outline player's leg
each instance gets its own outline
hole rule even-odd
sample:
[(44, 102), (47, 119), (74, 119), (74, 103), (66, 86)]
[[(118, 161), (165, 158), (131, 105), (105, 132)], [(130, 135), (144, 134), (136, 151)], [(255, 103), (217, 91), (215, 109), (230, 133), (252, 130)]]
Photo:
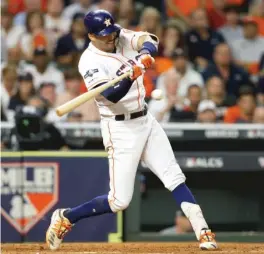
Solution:
[(110, 183), (110, 193), (96, 197), (92, 200), (70, 209), (59, 209), (54, 212), (51, 220), (51, 224), (47, 232), (46, 241), (51, 249), (58, 249), (65, 234), (71, 229), (72, 225), (76, 223), (82, 219), (106, 213), (118, 212), (127, 208), (132, 198), (134, 187), (134, 181), (138, 164), (147, 138), (146, 131), (142, 124), (138, 124), (136, 120), (130, 123), (110, 121), (104, 121), (102, 124), (102, 134), (105, 147), (108, 152)]
[(185, 177), (175, 158), (174, 154), (168, 139), (164, 131), (160, 125), (156, 120), (152, 120), (152, 129), (145, 147), (143, 155), (143, 160), (153, 173), (155, 173), (163, 183), (166, 188), (171, 191), (174, 198), (188, 219), (189, 219), (197, 238), (200, 243), (200, 249), (215, 249), (217, 246), (214, 240), (214, 236), (209, 229), (200, 207), (189, 189), (185, 183), (186, 178)]

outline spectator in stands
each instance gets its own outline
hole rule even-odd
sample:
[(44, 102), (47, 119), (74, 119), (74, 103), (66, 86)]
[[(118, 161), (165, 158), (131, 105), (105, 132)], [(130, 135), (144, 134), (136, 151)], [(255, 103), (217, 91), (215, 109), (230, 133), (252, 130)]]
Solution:
[(21, 36), (24, 32), (25, 30), (24, 26), (13, 26), (13, 15), (10, 13), (9, 13), (7, 9), (3, 8), (1, 8), (1, 34), (4, 38), (6, 43), (7, 49), (11, 49), (17, 47), (19, 41)]
[(25, 9), (23, 12), (19, 12), (14, 18), (14, 25), (19, 26), (26, 26), (26, 21), (28, 13), (33, 12), (37, 12), (41, 11), (42, 8), (43, 10), (43, 3), (41, 3), (45, 1), (41, 0), (24, 0), (24, 3)]
[(16, 47), (8, 49), (7, 54), (8, 52), (8, 55), (6, 61), (6, 63), (5, 61), (1, 67), (2, 67), (2, 68), (8, 64), (10, 64), (16, 66), (18, 71), (19, 71), (21, 67), (22, 69), (23, 64), (24, 64), (22, 60), (21, 52), (19, 48), (20, 47)]
[(193, 84), (194, 84), (198, 85), (202, 87), (204, 84), (202, 77), (199, 73), (194, 70), (188, 61), (187, 53), (182, 48), (178, 48), (173, 52), (172, 56), (173, 62), (173, 67), (166, 72), (163, 76), (161, 76), (157, 82), (157, 87), (161, 89), (164, 89), (164, 79), (167, 75), (168, 83), (169, 81), (169, 76), (174, 75), (176, 72), (180, 74), (181, 78), (179, 83), (178, 92), (178, 96), (184, 98), (187, 94), (188, 87)]
[(241, 87), (239, 92), (239, 96), (237, 104), (235, 106), (228, 108), (224, 117), (224, 122), (227, 123), (251, 123), (253, 118), (254, 111), (256, 107), (256, 102), (254, 93), (252, 88), (248, 87)]
[(186, 1), (178, 0), (165, 0), (166, 4), (167, 14), (169, 17), (179, 19), (186, 23), (187, 25), (191, 25), (191, 21), (189, 18), (193, 11), (194, 11), (199, 8), (208, 8), (212, 7), (212, 1), (210, 0), (203, 1), (197, 0)]
[(197, 114), (198, 106), (202, 99), (202, 89), (199, 85), (193, 84), (188, 87), (186, 100), (181, 104), (179, 104), (172, 108), (170, 114), (170, 122), (194, 122), (196, 119)]
[(15, 109), (19, 106), (27, 105), (26, 104), (29, 98), (35, 94), (35, 91), (33, 83), (33, 76), (29, 73), (23, 73), (19, 75), (18, 78), (17, 92), (11, 97), (9, 105), (9, 109), (12, 110), (17, 110)]
[(171, 77), (165, 76), (164, 81), (164, 90), (165, 90), (164, 94), (164, 98), (160, 100), (153, 100), (155, 99), (150, 100), (149, 105), (149, 110), (156, 119), (160, 122), (168, 122), (170, 118), (170, 113), (172, 109), (172, 108), (176, 106), (176, 104), (182, 103), (180, 99), (179, 99), (177, 95), (178, 87), (180, 79), (180, 75), (176, 72), (169, 76)]
[(40, 12), (31, 12), (27, 14), (26, 23), (26, 29), (25, 33), (21, 36), (19, 45), (22, 53), (23, 59), (28, 61), (32, 61), (34, 49), (37, 47), (43, 47), (48, 48), (48, 40), (45, 29), (44, 24), (44, 15)]
[(210, 100), (204, 100), (199, 103), (199, 104), (197, 112), (197, 122), (202, 123), (215, 123), (217, 120), (216, 106), (214, 102)]
[(162, 33), (161, 16), (159, 11), (153, 7), (146, 7), (141, 14), (139, 24), (136, 30), (141, 31), (146, 31), (150, 33), (154, 34), (160, 38), (162, 37), (161, 35)]
[(132, 0), (124, 0), (119, 2), (119, 6), (118, 19), (117, 23), (122, 27), (126, 29), (129, 29), (134, 30), (135, 22), (134, 17), (135, 19), (135, 11), (134, 4)]
[(264, 124), (264, 108), (263, 106), (261, 107), (257, 107), (254, 112), (253, 119), (253, 123), (255, 123)]
[(220, 33), (216, 32), (209, 28), (207, 15), (205, 9), (197, 9), (192, 13), (191, 18), (192, 24), (192, 28), (186, 35), (186, 44), (188, 48), (190, 60), (195, 63), (197, 67), (200, 71), (205, 69), (212, 60), (213, 52), (214, 49), (219, 43), (224, 42), (224, 38)]
[(64, 121), (66, 118), (66, 116), (62, 117), (62, 118), (57, 116), (55, 109), (55, 104), (57, 99), (56, 88), (55, 84), (51, 82), (45, 82), (41, 84), (38, 90), (38, 95), (43, 99), (46, 101), (47, 111), (45, 118), (48, 122), (53, 122)]
[(171, 226), (173, 227), (166, 228), (160, 231), (160, 235), (174, 235), (185, 234), (191, 232), (193, 232), (191, 225), (189, 221), (185, 216), (181, 210), (180, 210), (175, 213), (175, 225)]
[(7, 117), (9, 119), (8, 113), (7, 110), (12, 96), (15, 95), (17, 88), (17, 73), (16, 66), (12, 65), (7, 65), (2, 69), (2, 73), (1, 92), (1, 103), (2, 109), (4, 113)]
[(201, 75), (196, 71), (193, 68), (188, 61), (188, 57), (186, 52), (183, 49), (179, 48), (174, 51), (172, 56), (174, 63), (174, 69), (181, 75), (181, 79), (179, 83), (178, 94), (181, 98), (187, 96), (187, 92), (188, 88), (191, 84), (195, 84), (201, 87), (203, 87), (204, 83)]
[[(57, 99), (56, 103), (56, 107), (65, 103), (71, 100), (80, 95), (81, 77), (79, 73), (76, 69), (68, 69), (70, 70), (65, 71), (64, 75), (65, 79), (65, 85), (66, 91), (58, 96)], [(90, 121), (94, 122), (100, 120), (98, 109), (93, 99), (79, 106), (75, 111), (81, 113), (82, 115), (82, 120), (85, 121)]]
[(72, 22), (71, 28), (71, 32), (61, 37), (58, 41), (55, 50), (54, 55), (56, 59), (58, 66), (59, 69), (64, 70), (69, 68), (78, 64), (79, 58), (81, 54), (87, 47), (89, 43), (89, 39), (88, 38), (86, 29), (84, 25), (83, 20), (84, 15), (80, 13), (78, 13), (74, 15)]
[(56, 46), (55, 45), (58, 39), (62, 36), (70, 31), (71, 21), (71, 20), (66, 18), (62, 16), (62, 12), (64, 5), (63, 0), (48, 0), (47, 7), (47, 12), (45, 15), (45, 26), (47, 33), (48, 33), (52, 48)]
[(237, 40), (243, 38), (243, 30), (241, 24), (240, 26), (239, 13), (237, 7), (233, 5), (231, 7), (231, 5), (225, 7), (226, 22), (224, 26), (220, 27), (220, 29), (218, 30), (223, 36), (229, 46), (231, 45), (234, 40)]
[(210, 77), (214, 76), (218, 76), (220, 77), (225, 81), (227, 94), (237, 96), (240, 86), (245, 85), (250, 85), (249, 77), (248, 73), (243, 70), (243, 69), (232, 62), (231, 53), (229, 46), (226, 44), (222, 43), (218, 45), (217, 45), (214, 51), (213, 60), (214, 58), (214, 63), (208, 66), (203, 73), (203, 77), (206, 82)]
[(85, 15), (89, 12), (89, 11), (94, 10), (94, 6), (92, 5), (93, 1), (91, 0), (77, 0), (65, 8), (63, 12), (63, 16), (68, 19), (71, 20), (73, 20), (72, 19), (76, 13), (81, 13)]
[(170, 58), (176, 48), (184, 48), (183, 33), (178, 23), (174, 20), (169, 20), (165, 25), (164, 27), (163, 34), (162, 38), (160, 38), (159, 52), (158, 54), (161, 56)]
[(210, 27), (215, 30), (225, 25), (226, 21), (226, 16), (224, 10), (227, 4), (227, 0), (212, 0), (213, 4), (212, 7), (207, 9), (207, 13), (209, 21)]
[(116, 15), (117, 7), (117, 0), (101, 0), (97, 1), (97, 4), (93, 5), (93, 8), (96, 9), (103, 9), (109, 12), (114, 16)]
[(227, 94), (225, 90), (225, 86), (224, 82), (220, 77), (216, 76), (211, 76), (208, 80), (206, 84), (206, 89), (207, 99), (211, 101), (215, 104), (216, 108), (217, 119), (222, 120), (225, 113), (228, 107), (233, 106), (236, 104), (236, 100), (235, 96), (229, 95)]
[(258, 65), (262, 55), (264, 51), (264, 37), (260, 36), (259, 35), (257, 22), (252, 18), (247, 16), (244, 20), (244, 24), (243, 28), (244, 38), (235, 41), (232, 45), (232, 49), (234, 58), (237, 64), (241, 65), (249, 71), (249, 73), (254, 74), (254, 75), (258, 73)]
[(24, 68), (24, 72), (28, 72), (32, 74), (34, 81), (34, 86), (36, 90), (39, 88), (42, 83), (47, 82), (54, 83), (56, 86), (56, 90), (59, 94), (60, 93), (65, 90), (64, 89), (64, 78), (62, 73), (50, 63), (49, 64), (49, 59), (45, 48), (39, 47), (41, 48), (36, 48), (34, 52), (33, 64), (27, 65)]
[(41, 84), (38, 90), (38, 95), (45, 99), (48, 103), (50, 108), (54, 108), (56, 101), (57, 97), (56, 90), (56, 85), (54, 83), (50, 82), (45, 82)]
[(173, 62), (171, 58), (171, 57), (173, 53), (176, 48), (184, 48), (183, 36), (183, 32), (178, 23), (174, 20), (170, 20), (165, 24), (162, 38), (160, 38), (160, 40), (158, 56), (155, 57), (155, 69), (158, 75), (168, 70), (173, 66)]

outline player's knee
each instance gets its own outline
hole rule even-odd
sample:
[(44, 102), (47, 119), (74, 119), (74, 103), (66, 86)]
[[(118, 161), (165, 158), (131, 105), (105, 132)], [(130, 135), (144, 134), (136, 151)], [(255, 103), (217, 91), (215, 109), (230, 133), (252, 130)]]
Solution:
[(109, 203), (110, 207), (113, 212), (116, 212), (124, 210), (129, 206), (131, 199), (123, 200), (122, 201), (117, 199), (116, 199), (109, 201)]

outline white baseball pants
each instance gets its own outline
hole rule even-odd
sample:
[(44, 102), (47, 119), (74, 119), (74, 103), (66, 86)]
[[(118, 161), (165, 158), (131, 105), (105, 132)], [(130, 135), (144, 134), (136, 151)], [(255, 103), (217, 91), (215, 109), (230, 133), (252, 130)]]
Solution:
[(105, 148), (108, 152), (110, 181), (110, 191), (108, 197), (110, 206), (113, 212), (115, 212), (126, 209), (131, 201), (134, 189), (134, 185), (135, 177), (138, 165), (141, 159), (148, 167), (163, 183), (166, 188), (171, 191), (175, 189), (180, 184), (185, 182), (185, 177), (175, 158), (174, 154), (166, 134), (160, 125), (152, 115), (149, 113), (145, 116), (134, 119), (122, 121), (115, 121), (114, 119), (104, 118), (101, 122), (102, 135)]

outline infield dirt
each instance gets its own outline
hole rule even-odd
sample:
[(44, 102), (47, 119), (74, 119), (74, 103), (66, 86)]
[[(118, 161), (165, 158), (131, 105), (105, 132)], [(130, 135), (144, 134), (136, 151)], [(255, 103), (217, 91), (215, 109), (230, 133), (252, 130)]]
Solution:
[(56, 254), (100, 254), (128, 254), (132, 253), (145, 254), (156, 254), (160, 253), (175, 254), (184, 254), (191, 253), (189, 254), (202, 253), (210, 254), (212, 253), (216, 254), (229, 253), (233, 254), (238, 253), (246, 253), (250, 254), (257, 253), (264, 253), (264, 243), (219, 243), (220, 249), (213, 251), (202, 251), (198, 249), (198, 243), (165, 243), (149, 242), (147, 243), (64, 243), (60, 249), (56, 251), (52, 251), (48, 250), (46, 244), (42, 243), (9, 244), (7, 243), (1, 245), (1, 253), (10, 254)]

